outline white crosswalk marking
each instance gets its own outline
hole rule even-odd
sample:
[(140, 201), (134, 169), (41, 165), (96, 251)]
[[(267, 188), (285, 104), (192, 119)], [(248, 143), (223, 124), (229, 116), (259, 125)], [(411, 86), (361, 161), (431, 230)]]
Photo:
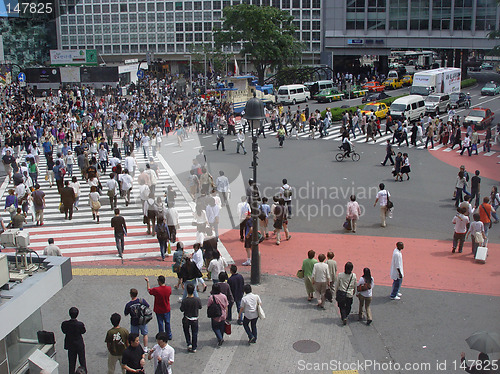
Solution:
[[(105, 182), (110, 178), (106, 175), (100, 176), (104, 191), (101, 196), (100, 223), (96, 223), (92, 218), (91, 208), (88, 203), (89, 187), (87, 183), (83, 181), (78, 167), (74, 164), (73, 175), (77, 177), (81, 185), (80, 201), (71, 221), (64, 219), (64, 215), (59, 212), (59, 206), (60, 198), (55, 185), (51, 188), (44, 178), (46, 171), (45, 158), (41, 156), (39, 166), (39, 175), (38, 182), (45, 195), (46, 207), (44, 211), (44, 226), (35, 226), (30, 214), (24, 228), (30, 232), (31, 249), (41, 254), (47, 243), (47, 238), (54, 238), (64, 256), (72, 257), (72, 263), (98, 261), (117, 260), (117, 253), (113, 230), (110, 225), (110, 221), (114, 214), (107, 195)], [(159, 244), (155, 236), (146, 235), (146, 226), (143, 222), (142, 204), (139, 198), (139, 186), (137, 182), (138, 170), (136, 170), (130, 204), (126, 207), (123, 198), (118, 198), (118, 207), (126, 221), (128, 231), (125, 243), (124, 260), (133, 260), (149, 258), (160, 258)], [(191, 206), (185, 199), (172, 178), (159, 162), (159, 172), (155, 195), (163, 197), (168, 185), (176, 192), (175, 207), (179, 214), (179, 223), (180, 227), (177, 231), (177, 238), (185, 244), (185, 248), (191, 248), (196, 238), (196, 230), (192, 225), (193, 215)], [(145, 158), (142, 152), (138, 152), (136, 158), (139, 168), (144, 166), (149, 160)], [(11, 221), (8, 213), (2, 211), (1, 215), (5, 223)], [(7, 192), (11, 185), (3, 191), (4, 199)], [(13, 249), (4, 249), (8, 252)], [(156, 163), (159, 158), (155, 157)]]

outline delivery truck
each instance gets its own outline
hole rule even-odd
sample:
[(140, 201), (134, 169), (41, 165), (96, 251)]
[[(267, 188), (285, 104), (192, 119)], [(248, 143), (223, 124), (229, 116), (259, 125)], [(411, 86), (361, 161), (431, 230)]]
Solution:
[(413, 77), (413, 83), (410, 89), (410, 95), (416, 95), (427, 96), (433, 93), (442, 93), (449, 94), (455, 92), (460, 92), (461, 74), (461, 69), (457, 68), (439, 68), (415, 73)]

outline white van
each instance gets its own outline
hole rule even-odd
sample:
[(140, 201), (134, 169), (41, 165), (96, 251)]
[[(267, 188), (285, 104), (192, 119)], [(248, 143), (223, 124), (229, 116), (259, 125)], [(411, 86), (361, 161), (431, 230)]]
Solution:
[(304, 85), (295, 84), (297, 85), (292, 85), (280, 86), (278, 90), (277, 102), (286, 104), (290, 104), (294, 105), (300, 102), (305, 102), (310, 99), (310, 93)]
[(423, 97), (419, 95), (411, 95), (403, 97), (397, 99), (391, 104), (390, 109), (390, 113), (391, 117), (395, 120), (402, 120), (407, 119), (411, 122), (419, 119), (421, 115), (425, 115), (425, 103)]
[(399, 75), (397, 71), (396, 70), (392, 70), (388, 72), (387, 78), (394, 78), (399, 79)]

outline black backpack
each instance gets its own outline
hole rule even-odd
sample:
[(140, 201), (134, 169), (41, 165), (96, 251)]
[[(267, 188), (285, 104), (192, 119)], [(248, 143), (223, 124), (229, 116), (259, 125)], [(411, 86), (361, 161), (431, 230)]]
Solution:
[(138, 318), (138, 325), (146, 325), (153, 318), (151, 309), (144, 304), (142, 299), (141, 301), (140, 299), (140, 303), (133, 304), (130, 308), (131, 312), (131, 315), (136, 318)]
[(168, 228), (165, 223), (161, 223), (163, 224), (158, 225), (157, 232), (157, 236), (158, 240), (165, 241), (169, 239), (169, 232)]
[(207, 309), (207, 317), (210, 318), (217, 318), (221, 316), (222, 314), (222, 309), (220, 305), (217, 302), (214, 296), (212, 296), (213, 298), (213, 302)]

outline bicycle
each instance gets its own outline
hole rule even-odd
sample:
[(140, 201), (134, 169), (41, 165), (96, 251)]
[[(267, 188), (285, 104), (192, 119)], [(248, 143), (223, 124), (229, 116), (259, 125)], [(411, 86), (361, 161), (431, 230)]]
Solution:
[(341, 162), (342, 161), (346, 158), (349, 157), (354, 161), (356, 162), (360, 160), (360, 156), (357, 152), (356, 154), (354, 147), (351, 148), (350, 154), (348, 157), (346, 151), (342, 149), (342, 146), (339, 146), (339, 150), (340, 148), (342, 151), (336, 154), (335, 158), (337, 162)]

